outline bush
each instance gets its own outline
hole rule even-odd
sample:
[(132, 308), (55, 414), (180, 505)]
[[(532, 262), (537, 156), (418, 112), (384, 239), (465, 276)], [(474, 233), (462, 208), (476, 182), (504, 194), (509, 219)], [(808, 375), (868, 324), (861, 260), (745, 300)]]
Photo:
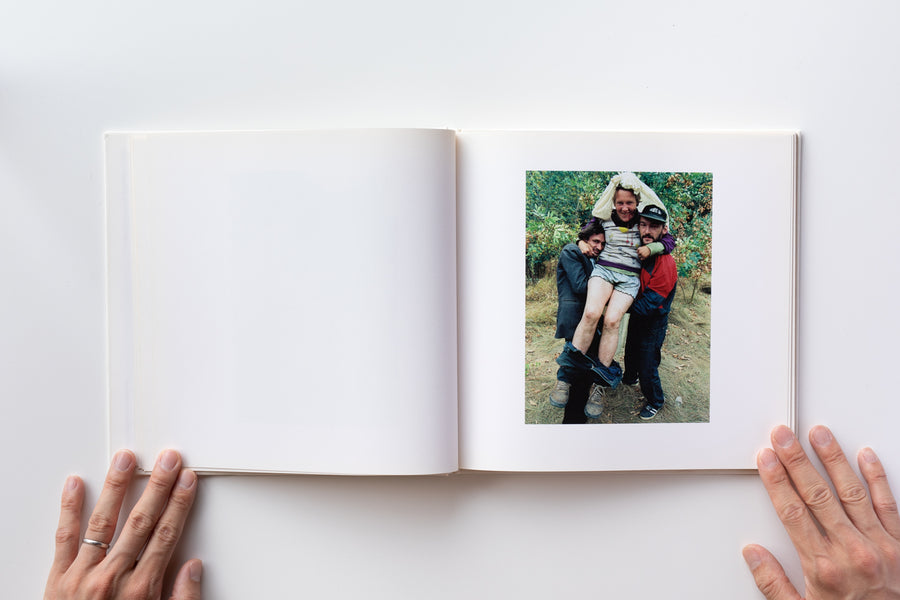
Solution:
[[(548, 261), (554, 261), (565, 244), (574, 241), (580, 228), (590, 217), (595, 202), (616, 172), (602, 171), (528, 171), (526, 175), (526, 274), (532, 281), (544, 275)], [(671, 231), (678, 243), (673, 253), (680, 277), (693, 280), (694, 284), (711, 269), (712, 216), (712, 173), (637, 172), (638, 177), (656, 192), (668, 209)]]

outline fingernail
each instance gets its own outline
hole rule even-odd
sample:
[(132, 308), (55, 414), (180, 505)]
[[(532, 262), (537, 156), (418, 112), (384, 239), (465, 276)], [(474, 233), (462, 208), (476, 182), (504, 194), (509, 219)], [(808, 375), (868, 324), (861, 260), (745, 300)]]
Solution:
[(133, 461), (132, 456), (129, 452), (123, 451), (118, 451), (114, 457), (114, 465), (116, 469), (123, 472), (133, 470)]
[(65, 491), (71, 491), (76, 489), (78, 484), (78, 478), (74, 476), (70, 476), (66, 478), (65, 487)]
[(191, 489), (196, 482), (196, 475), (191, 471), (186, 469), (181, 472), (177, 484), (180, 488), (187, 489)]
[(867, 447), (861, 450), (860, 454), (864, 461), (868, 463), (874, 463), (878, 460), (877, 456), (871, 448)]
[(811, 438), (814, 443), (819, 446), (824, 446), (830, 444), (833, 439), (831, 432), (825, 427), (818, 426), (812, 429), (811, 434)]
[(758, 465), (764, 468), (770, 469), (774, 467), (778, 464), (778, 460), (774, 452), (770, 448), (765, 448), (759, 452), (758, 457)]
[(177, 464), (178, 460), (178, 454), (173, 450), (165, 450), (160, 456), (158, 462), (162, 469), (166, 471), (170, 471), (174, 469)]
[(752, 546), (747, 546), (742, 550), (743, 557), (748, 566), (751, 570), (755, 570), (761, 563), (762, 557), (756, 548)]
[(787, 427), (781, 426), (774, 430), (773, 435), (774, 442), (781, 448), (788, 448), (793, 444), (794, 440), (793, 433)]
[(190, 579), (194, 582), (200, 582), (202, 575), (202, 561), (198, 560), (192, 562), (189, 568), (190, 575)]

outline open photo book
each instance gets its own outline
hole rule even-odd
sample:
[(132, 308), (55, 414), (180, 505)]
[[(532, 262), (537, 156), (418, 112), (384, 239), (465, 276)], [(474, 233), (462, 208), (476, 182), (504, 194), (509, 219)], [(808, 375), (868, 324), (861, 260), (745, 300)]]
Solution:
[[(110, 450), (134, 448), (141, 468), (149, 469), (160, 448), (179, 448), (187, 466), (202, 472), (253, 472), (365, 475), (420, 475), (472, 470), (507, 471), (709, 470), (755, 469), (755, 455), (776, 423), (795, 423), (796, 250), (799, 137), (795, 132), (552, 132), (385, 129), (313, 131), (111, 132), (105, 135), (107, 222)], [(562, 425), (563, 410), (547, 404), (565, 339), (554, 339), (556, 256), (576, 235), (618, 173), (634, 174), (657, 192), (676, 245), (665, 258), (678, 266), (675, 300), (686, 312), (670, 319), (659, 372), (667, 401), (656, 420), (643, 422), (627, 417)], [(640, 387), (623, 383), (605, 392), (609, 403), (640, 403)], [(538, 284), (548, 290), (542, 317), (526, 316), (526, 298)], [(670, 418), (700, 395), (706, 409), (675, 423)], [(680, 345), (696, 338), (703, 342), (696, 352)], [(692, 367), (702, 375), (675, 378)], [(548, 340), (536, 349), (534, 336)]]

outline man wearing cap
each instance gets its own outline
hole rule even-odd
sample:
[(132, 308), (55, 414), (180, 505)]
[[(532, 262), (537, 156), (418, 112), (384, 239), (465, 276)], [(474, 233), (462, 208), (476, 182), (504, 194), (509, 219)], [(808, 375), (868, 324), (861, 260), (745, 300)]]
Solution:
[[(623, 380), (627, 383), (639, 382), (646, 403), (639, 414), (642, 420), (652, 420), (665, 402), (658, 370), (661, 358), (661, 348), (667, 332), (668, 318), (677, 283), (677, 269), (673, 257), (669, 254), (657, 254), (646, 257), (641, 265), (639, 294), (632, 305), (624, 356), (625, 369)], [(658, 241), (668, 232), (666, 211), (659, 206), (647, 205), (641, 209), (638, 227), (642, 245), (647, 245)]]

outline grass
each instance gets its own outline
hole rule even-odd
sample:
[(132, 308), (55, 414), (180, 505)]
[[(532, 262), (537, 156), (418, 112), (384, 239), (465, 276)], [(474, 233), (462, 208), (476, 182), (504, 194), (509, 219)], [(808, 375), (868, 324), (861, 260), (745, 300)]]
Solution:
[[(707, 281), (701, 283), (689, 304), (692, 283), (681, 281), (672, 306), (666, 339), (663, 346), (660, 372), (666, 403), (652, 422), (679, 423), (709, 422), (710, 312), (711, 298)], [(553, 407), (547, 397), (555, 384), (557, 366), (555, 360), (565, 342), (554, 338), (557, 303), (555, 277), (555, 269), (548, 269), (549, 275), (526, 287), (526, 359), (525, 372), (526, 384), (525, 415), (526, 423), (561, 423), (564, 409)], [(638, 414), (643, 405), (643, 398), (637, 386), (620, 385), (616, 390), (608, 392), (604, 398), (604, 410), (599, 419), (589, 419), (588, 423), (629, 423), (642, 422)], [(626, 330), (623, 322), (616, 359), (621, 363)]]

